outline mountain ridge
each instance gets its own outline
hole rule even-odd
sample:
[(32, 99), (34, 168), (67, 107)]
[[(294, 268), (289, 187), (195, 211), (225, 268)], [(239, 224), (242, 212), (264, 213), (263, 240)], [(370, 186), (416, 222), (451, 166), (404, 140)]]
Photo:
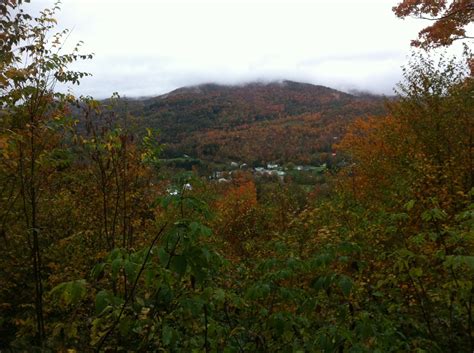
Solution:
[[(393, 99), (394, 95), (388, 95), (376, 93), (367, 90), (351, 89), (347, 91), (323, 85), (289, 80), (283, 80), (261, 81), (256, 80), (240, 83), (234, 83), (230, 84), (214, 82), (214, 81), (205, 82), (193, 85), (183, 86), (173, 89), (165, 93), (159, 94), (134, 97), (125, 96), (121, 98), (127, 101), (136, 102), (143, 102), (183, 95), (188, 94), (201, 94), (216, 91), (246, 90), (254, 88), (279, 87), (279, 88), (298, 87), (303, 87), (316, 89), (321, 91), (317, 93), (325, 91), (330, 92), (348, 97), (351, 97), (355, 99), (360, 98), (389, 99)], [(101, 100), (105, 102), (109, 100), (109, 98)]]
[[(306, 162), (312, 159), (321, 160), (321, 153), (329, 154), (335, 136), (340, 137), (348, 123), (357, 117), (384, 114), (384, 98), (375, 96), (357, 96), (320, 85), (285, 80), (273, 82), (252, 82), (240, 85), (225, 85), (214, 83), (207, 83), (179, 88), (166, 94), (137, 101), (129, 107), (133, 115), (142, 117), (144, 126), (155, 128), (161, 131), (161, 141), (166, 144), (165, 156), (191, 155), (203, 159), (220, 160), (239, 159), (252, 162), (259, 160), (288, 160)], [(327, 155), (323, 155), (323, 160), (327, 159)]]

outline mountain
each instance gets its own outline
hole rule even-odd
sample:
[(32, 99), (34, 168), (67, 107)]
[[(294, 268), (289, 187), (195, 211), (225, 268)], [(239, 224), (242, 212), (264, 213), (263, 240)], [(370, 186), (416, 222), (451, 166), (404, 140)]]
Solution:
[(143, 118), (143, 125), (160, 130), (162, 142), (166, 144), (166, 156), (171, 157), (180, 156), (185, 153), (191, 156), (214, 161), (235, 160), (250, 163), (259, 161), (302, 162), (320, 162), (326, 159), (333, 143), (342, 136), (348, 123), (357, 117), (372, 115), (380, 115), (384, 113), (384, 101), (383, 97), (369, 96), (359, 97), (326, 87), (289, 81), (267, 83), (251, 83), (243, 85), (227, 85), (209, 84), (180, 88), (161, 96), (134, 101), (129, 107), (132, 114)]

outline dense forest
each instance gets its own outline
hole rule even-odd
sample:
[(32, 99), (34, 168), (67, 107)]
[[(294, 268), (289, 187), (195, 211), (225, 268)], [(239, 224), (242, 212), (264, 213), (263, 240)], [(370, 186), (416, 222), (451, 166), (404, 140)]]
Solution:
[(180, 89), (162, 97), (125, 101), (115, 94), (104, 102), (57, 91), (57, 82), (77, 83), (90, 74), (69, 69), (77, 61), (94, 59), (82, 51), (80, 42), (70, 53), (62, 50), (68, 31), (56, 32), (57, 5), (34, 16), (24, 12), (21, 0), (6, 0), (0, 4), (0, 352), (474, 352), (474, 66), (468, 45), (460, 58), (432, 55), (432, 49), (467, 37), (465, 27), (473, 22), (473, 1), (404, 0), (393, 9), (397, 17), (422, 16), (434, 19), (413, 43), (417, 47), (406, 67), (395, 97), (354, 96), (324, 87), (288, 82), (233, 87), (208, 85)]
[(381, 115), (385, 113), (383, 97), (365, 96), (358, 97), (325, 87), (288, 81), (268, 83), (253, 83), (237, 86), (227, 86), (212, 84), (206, 84), (178, 89), (162, 96), (139, 100), (125, 100), (116, 108), (128, 111), (141, 119), (137, 126), (156, 128), (160, 133), (160, 141), (166, 145), (162, 156), (179, 157), (184, 153), (209, 161), (219, 161), (234, 160), (250, 163), (262, 163), (269, 161), (284, 163), (292, 162), (309, 163), (316, 161), (328, 162), (333, 139), (342, 136), (348, 123), (356, 117)]

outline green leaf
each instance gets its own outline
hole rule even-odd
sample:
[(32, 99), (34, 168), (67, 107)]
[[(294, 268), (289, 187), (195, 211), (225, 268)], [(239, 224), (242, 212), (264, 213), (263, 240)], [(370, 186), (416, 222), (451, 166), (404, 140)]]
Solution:
[(49, 293), (54, 296), (54, 295), (59, 296), (60, 300), (64, 302), (65, 305), (77, 304), (81, 299), (85, 297), (86, 293), (86, 281), (83, 279), (62, 283), (55, 287)]
[(91, 271), (91, 277), (96, 281), (103, 272), (106, 264), (104, 263), (98, 263), (100, 264), (96, 264)]
[(431, 221), (442, 220), (446, 218), (447, 216), (446, 212), (445, 211), (438, 208), (433, 208), (433, 209), (423, 212), (421, 216), (422, 220), (427, 221)]
[(100, 290), (96, 295), (95, 306), (95, 310), (97, 315), (100, 315), (109, 304), (109, 299), (110, 295), (107, 290)]
[(51, 295), (61, 295), (64, 290), (64, 289), (67, 284), (67, 282), (63, 282), (65, 283), (61, 283), (53, 288), (49, 293)]
[(129, 281), (133, 281), (134, 280), (136, 275), (136, 271), (137, 265), (134, 263), (128, 260), (125, 260), (124, 263), (124, 267), (125, 273)]
[(326, 290), (330, 287), (333, 282), (334, 278), (334, 275), (332, 274), (330, 275), (323, 275), (315, 278), (312, 282), (312, 287), (317, 290)]
[(121, 258), (116, 258), (118, 259), (113, 260), (111, 264), (111, 273), (112, 277), (114, 280), (117, 279), (118, 273), (122, 265), (122, 261), (123, 262)]
[(423, 270), (420, 268), (412, 268), (409, 270), (409, 274), (413, 277), (421, 277), (423, 273)]
[(208, 237), (211, 235), (212, 235), (212, 230), (208, 227), (198, 222), (192, 222), (188, 225), (191, 230), (193, 234), (196, 234)]
[(155, 268), (149, 268), (144, 271), (144, 274), (145, 284), (147, 287), (151, 286), (154, 281), (156, 276), (157, 276), (157, 272)]
[(424, 234), (418, 234), (414, 236), (413, 236), (409, 239), (411, 243), (415, 244), (420, 246), (421, 245), (425, 243), (425, 239)]
[(175, 256), (174, 256), (171, 261), (171, 269), (178, 273), (181, 277), (186, 271), (187, 265), (187, 261), (185, 256), (179, 255)]
[(109, 256), (109, 259), (112, 260), (116, 259), (120, 257), (120, 258), (122, 257), (122, 253), (120, 248), (116, 248), (112, 250)]
[(350, 293), (353, 286), (353, 284), (352, 280), (348, 277), (344, 275), (340, 277), (338, 284), (342, 291), (345, 296), (348, 296)]
[(79, 280), (78, 280), (70, 282), (67, 301), (66, 300), (67, 304), (76, 304), (85, 296), (86, 292), (86, 281), (83, 279)]
[(125, 337), (129, 334), (130, 330), (133, 325), (133, 321), (128, 317), (123, 317), (120, 321), (118, 328), (121, 336)]
[(409, 210), (413, 209), (414, 206), (416, 201), (412, 199), (413, 200), (408, 201), (405, 205), (405, 209), (408, 211), (411, 211)]
[(217, 289), (216, 289), (213, 296), (216, 301), (220, 303), (223, 303), (225, 299), (225, 291), (223, 289), (219, 288)]
[(166, 266), (169, 260), (170, 255), (168, 253), (164, 247), (160, 247), (158, 250), (158, 255), (160, 262), (162, 266)]
[(167, 346), (172, 342), (173, 333), (173, 329), (167, 325), (164, 325), (163, 329), (162, 330), (162, 336), (163, 344)]
[(459, 256), (461, 262), (468, 266), (471, 270), (474, 270), (474, 256)]
[(467, 266), (470, 270), (474, 270), (474, 256), (470, 256), (464, 255), (466, 256), (460, 255), (456, 255), (458, 256), (449, 255), (451, 256), (446, 256), (446, 260), (445, 265), (449, 266), (453, 266), (456, 268), (463, 265)]

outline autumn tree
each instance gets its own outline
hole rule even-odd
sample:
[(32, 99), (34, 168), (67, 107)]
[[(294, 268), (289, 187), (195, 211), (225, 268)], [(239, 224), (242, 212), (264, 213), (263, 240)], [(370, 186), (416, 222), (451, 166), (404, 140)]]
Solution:
[[(405, 70), (405, 81), (399, 85), (399, 99), (389, 104), (390, 115), (384, 119), (357, 120), (349, 129), (339, 148), (348, 151), (353, 158), (355, 163), (345, 170), (348, 174), (348, 183), (355, 194), (372, 194), (371, 199), (379, 195), (386, 195), (390, 199), (402, 190), (424, 180), (431, 185), (429, 189), (440, 197), (443, 189), (446, 205), (452, 202), (458, 192), (467, 193), (472, 187), (473, 153), (472, 146), (473, 132), (472, 109), (472, 79), (466, 79), (468, 72), (465, 63), (442, 58), (436, 61), (424, 55), (415, 54)], [(421, 187), (423, 194), (428, 192), (428, 183)], [(428, 171), (434, 173), (431, 177)], [(386, 194), (391, 190), (393, 194)]]
[(245, 242), (255, 234), (257, 226), (257, 197), (255, 184), (250, 175), (244, 172), (239, 175), (234, 175), (234, 182), (224, 189), (222, 198), (216, 202), (216, 206), (217, 214), (214, 226), (217, 235), (221, 237), (230, 244), (235, 252), (240, 255), (246, 252), (245, 246)]
[(23, 11), (22, 1), (5, 1), (0, 7), (3, 17), (1, 22), (0, 101), (1, 112), (0, 121), (0, 140), (2, 144), (2, 152), (0, 156), (2, 185), (2, 232), (7, 240), (7, 234), (18, 240), (17, 235), (23, 235), (20, 249), (29, 248), (34, 290), (35, 326), (34, 335), (39, 346), (43, 346), (45, 339), (45, 324), (43, 302), (43, 293), (44, 267), (42, 261), (43, 246), (47, 244), (47, 238), (43, 223), (46, 217), (47, 202), (52, 198), (45, 197), (46, 189), (54, 185), (53, 180), (64, 156), (61, 134), (68, 126), (66, 117), (68, 96), (55, 92), (55, 85), (59, 82), (77, 83), (86, 73), (67, 70), (67, 66), (78, 59), (87, 59), (92, 56), (79, 54), (80, 42), (70, 53), (64, 54), (60, 51), (68, 31), (55, 32), (56, 21), (54, 17), (59, 9), (57, 4), (51, 9), (46, 9), (34, 18)]
[[(386, 259), (374, 265), (374, 278), (387, 285), (384, 290), (386, 296), (399, 303), (406, 301), (409, 305), (401, 309), (406, 317), (415, 318), (422, 325), (421, 334), (425, 347), (444, 347), (447, 341), (453, 351), (468, 351), (473, 349), (472, 322), (472, 254), (473, 248), (472, 227), (473, 159), (473, 85), (464, 60), (432, 60), (426, 54), (414, 57), (405, 71), (405, 80), (399, 86), (399, 98), (389, 106), (390, 116), (384, 119), (358, 120), (348, 129), (348, 133), (338, 146), (351, 156), (351, 162), (341, 173), (336, 181), (345, 203), (341, 211), (343, 221), (367, 252), (373, 247), (384, 255), (370, 254), (368, 261)], [(396, 293), (389, 288), (395, 284), (402, 290)], [(446, 341), (439, 340), (440, 334), (447, 334)], [(369, 225), (367, 229), (362, 229), (364, 223)], [(390, 280), (381, 280), (385, 277), (392, 276)], [(450, 299), (447, 304), (441, 297)]]
[(403, 18), (410, 16), (431, 21), (434, 23), (426, 27), (419, 32), (418, 39), (412, 41), (412, 45), (417, 47), (428, 48), (447, 46), (458, 40), (467, 38), (472, 39), (473, 37), (469, 35), (466, 28), (473, 22), (474, 16), (474, 2), (471, 0), (458, 0), (450, 1), (444, 0), (440, 1), (434, 0), (404, 0), (392, 9), (398, 17)]

